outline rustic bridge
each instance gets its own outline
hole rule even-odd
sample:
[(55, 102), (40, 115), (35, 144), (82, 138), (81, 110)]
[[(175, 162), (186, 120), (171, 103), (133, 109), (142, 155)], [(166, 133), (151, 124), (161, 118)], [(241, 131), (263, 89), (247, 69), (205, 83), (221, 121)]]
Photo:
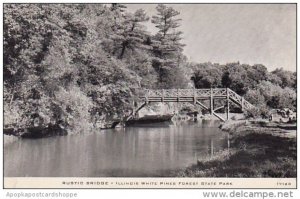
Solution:
[[(251, 110), (254, 106), (244, 99), (244, 98), (228, 88), (212, 88), (210, 89), (171, 89), (151, 90), (147, 90), (143, 96), (140, 96), (140, 99), (142, 99), (142, 104), (135, 109), (129, 116), (127, 116), (125, 120), (128, 121), (137, 114), (139, 110), (140, 110), (148, 104), (154, 102), (162, 102), (166, 103), (171, 102), (186, 102), (193, 103), (194, 105), (198, 105), (203, 109), (210, 111), (211, 115), (215, 116), (221, 120), (224, 121), (229, 119), (230, 107), (230, 102), (235, 104), (243, 110)], [(215, 107), (214, 101), (218, 99), (223, 100), (227, 103), (226, 104), (218, 107)], [(226, 112), (226, 119), (220, 116), (216, 111), (225, 108)], [(209, 99), (209, 108), (202, 102)]]

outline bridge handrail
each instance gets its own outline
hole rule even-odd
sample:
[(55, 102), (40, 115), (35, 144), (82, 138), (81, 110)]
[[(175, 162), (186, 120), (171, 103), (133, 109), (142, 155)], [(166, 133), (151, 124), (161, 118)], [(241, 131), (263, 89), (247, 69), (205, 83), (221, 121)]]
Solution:
[(237, 94), (237, 93), (232, 90), (228, 88), (229, 96), (230, 97), (238, 103), (242, 104), (243, 107), (248, 110), (254, 108), (255, 108), (255, 107), (241, 96)]
[(211, 95), (211, 91), (214, 96), (226, 96), (226, 88), (213, 88), (211, 89), (154, 89), (147, 89), (145, 95), (148, 97), (160, 97), (179, 96), (209, 96)]
[(250, 109), (255, 108), (255, 107), (241, 96), (229, 88), (212, 88), (210, 89), (147, 89), (144, 96), (142, 96), (148, 98), (155, 97), (153, 98), (158, 97), (162, 98), (167, 97), (208, 97), (212, 95), (213, 96), (227, 97), (227, 93), (229, 95), (228, 97), (234, 101), (239, 104), (244, 108), (249, 110)]

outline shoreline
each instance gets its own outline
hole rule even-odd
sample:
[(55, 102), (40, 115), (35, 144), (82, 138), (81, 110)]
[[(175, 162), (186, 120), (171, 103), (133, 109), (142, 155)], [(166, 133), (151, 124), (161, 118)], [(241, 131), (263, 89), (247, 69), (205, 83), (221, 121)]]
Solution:
[(176, 172), (173, 177), (254, 177), (279, 177), (297, 177), (296, 168), (297, 153), (296, 142), (296, 130), (285, 130), (278, 127), (280, 124), (272, 122), (260, 121), (240, 120), (242, 121), (227, 121), (219, 127), (225, 132), (228, 132), (230, 136), (230, 144), (231, 148), (217, 153), (211, 158), (207, 160), (198, 160), (196, 164), (190, 166)]

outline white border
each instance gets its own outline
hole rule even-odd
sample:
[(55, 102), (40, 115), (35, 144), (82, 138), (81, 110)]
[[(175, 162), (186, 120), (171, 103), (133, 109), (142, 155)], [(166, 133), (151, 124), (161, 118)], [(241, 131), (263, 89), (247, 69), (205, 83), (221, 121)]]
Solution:
[[(79, 198), (140, 198), (152, 198), (150, 199), (157, 198), (179, 198), (198, 199), (203, 198), (202, 192), (207, 190), (199, 189), (200, 190), (194, 189), (190, 190), (174, 189), (170, 190), (152, 189), (143, 190), (137, 189), (133, 190), (115, 189), (104, 189), (102, 190), (75, 190), (75, 191), (79, 193)], [(1, 14), (1, 26), (0, 31), (3, 38), (3, 3), (108, 3), (112, 2), (141, 3), (208, 3), (297, 3), (298, 1), (271, 0), (257, 1), (241, 1), (234, 0), (228, 1), (222, 0), (216, 1), (190, 0), (186, 1), (168, 0), (137, 1), (127, 0), (126, 1), (120, 0), (117, 1), (115, 0), (97, 1), (93, 0), (88, 1), (80, 0), (82, 1), (74, 0), (63, 0), (59, 1), (55, 0), (46, 1), (28, 0), (17, 0), (13, 1), (9, 0), (1, 0), (1, 6), (0, 4)], [(1, 99), (3, 99), (3, 84), (3, 65), (2, 67), (3, 59), (3, 39), (0, 40), (1, 48), (0, 52), (1, 54), (1, 65), (0, 76), (1, 88), (0, 86)], [(4, 181), (0, 180), (1, 193), (1, 197), (5, 198), (7, 192), (28, 192), (26, 193), (35, 192), (40, 192), (44, 190), (21, 190), (23, 189), (15, 190), (2, 190), (3, 182)], [(2, 114), (0, 114), (0, 126), (3, 130), (3, 100), (1, 100), (0, 107)], [(299, 189), (297, 190), (292, 190), (295, 198), (299, 198), (300, 194)], [(251, 190), (245, 190), (248, 191), (273, 191), (268, 189), (253, 189)], [(1, 163), (0, 172), (2, 178), (3, 174), (3, 167), (2, 163)], [(3, 161), (3, 147), (1, 147), (1, 162)], [(229, 193), (233, 190), (227, 190), (217, 189), (216, 191), (224, 191)], [(64, 192), (74, 192), (74, 190), (59, 190), (59, 191)], [(3, 143), (3, 138), (4, 137), (0, 136), (0, 142)], [(297, 84), (297, 88), (299, 88), (300, 84), (298, 80)], [(297, 79), (299, 79), (299, 70), (297, 74)], [(297, 15), (297, 21), (299, 21), (299, 15)], [(297, 98), (297, 103), (299, 106), (299, 101)], [(299, 146), (298, 148), (297, 154), (299, 154)], [(276, 192), (281, 190), (272, 190)], [(297, 48), (298, 46), (298, 38), (297, 40)], [(299, 170), (299, 163), (298, 166), (298, 172)], [(299, 36), (297, 33), (297, 39)], [(297, 57), (298, 59), (298, 52)], [(299, 181), (298, 186), (299, 188)]]

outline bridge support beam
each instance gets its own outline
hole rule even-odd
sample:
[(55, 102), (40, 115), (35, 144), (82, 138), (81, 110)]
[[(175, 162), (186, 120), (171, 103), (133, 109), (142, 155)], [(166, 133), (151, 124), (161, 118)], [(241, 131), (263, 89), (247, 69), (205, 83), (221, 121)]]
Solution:
[(244, 97), (242, 97), (241, 100), (241, 108), (243, 112), (244, 110)]
[(147, 102), (144, 102), (144, 103), (137, 108), (138, 109), (133, 110), (131, 114), (126, 118), (123, 120), (127, 121), (134, 117), (138, 112), (140, 110), (145, 106), (147, 105)]
[(227, 102), (226, 117), (227, 120), (229, 120), (230, 106), (229, 101), (230, 103), (229, 94), (228, 88), (226, 88), (226, 93), (227, 97), (226, 95), (227, 99), (226, 102)]
[(208, 107), (207, 107), (198, 100), (196, 100), (196, 104), (200, 105), (200, 107), (205, 109), (208, 110), (209, 110)]
[(213, 90), (211, 87), (210, 94), (210, 112), (212, 116), (214, 112), (213, 107)]
[(215, 112), (218, 110), (222, 109), (226, 107), (227, 106), (223, 105), (219, 107), (214, 109), (214, 113)]
[(193, 89), (193, 97), (194, 105), (198, 104), (197, 103), (197, 97), (195, 89)]
[(213, 111), (213, 115), (220, 119), (220, 120), (224, 122), (225, 120), (226, 122), (226, 120), (214, 112)]

